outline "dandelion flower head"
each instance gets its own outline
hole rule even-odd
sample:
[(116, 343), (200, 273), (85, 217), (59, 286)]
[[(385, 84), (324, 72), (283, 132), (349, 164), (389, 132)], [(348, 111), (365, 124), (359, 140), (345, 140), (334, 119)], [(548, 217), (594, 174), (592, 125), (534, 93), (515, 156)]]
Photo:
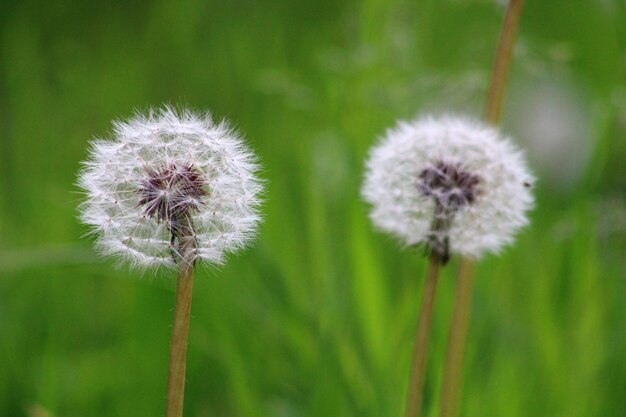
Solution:
[(427, 117), (409, 123), (403, 122), (388, 132), (371, 151), (366, 166), (365, 180), (362, 189), (362, 196), (371, 206), (370, 217), (377, 228), (393, 235), (409, 246), (422, 245), (440, 255), (445, 264), (452, 252), (472, 258), (478, 258), (486, 252), (496, 252), (514, 240), (515, 233), (529, 222), (526, 213), (534, 205), (530, 188), (534, 180), (526, 165), (523, 155), (507, 137), (502, 137), (496, 129), (468, 119), (449, 116)]
[(104, 255), (116, 256), (140, 268), (163, 266), (175, 266), (180, 260), (179, 241), (185, 232), (194, 238), (193, 259), (218, 264), (224, 263), (226, 253), (242, 248), (253, 238), (259, 219), (258, 208), (262, 186), (257, 176), (258, 166), (256, 158), (232, 129), (224, 122), (215, 124), (209, 115), (200, 115), (187, 111), (176, 111), (167, 107), (160, 110), (150, 111), (147, 116), (137, 115), (128, 122), (114, 122), (114, 140), (97, 140), (91, 143), (90, 155), (79, 175), (78, 183), (88, 197), (80, 206), (80, 218), (97, 236), (96, 247)]

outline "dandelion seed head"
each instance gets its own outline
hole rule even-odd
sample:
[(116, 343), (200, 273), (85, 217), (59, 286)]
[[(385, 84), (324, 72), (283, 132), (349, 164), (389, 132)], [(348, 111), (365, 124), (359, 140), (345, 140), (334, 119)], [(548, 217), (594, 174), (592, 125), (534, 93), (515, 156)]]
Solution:
[(137, 116), (126, 122), (114, 122), (114, 139), (92, 141), (89, 157), (79, 174), (78, 184), (86, 194), (86, 200), (80, 205), (80, 218), (97, 237), (96, 248), (104, 255), (116, 256), (140, 268), (176, 265), (177, 240), (181, 218), (190, 218), (195, 238), (195, 260), (218, 264), (224, 263), (226, 254), (244, 247), (253, 237), (260, 219), (258, 209), (262, 185), (257, 176), (259, 168), (256, 158), (232, 129), (225, 123), (214, 123), (209, 115), (200, 115), (187, 111), (178, 112), (168, 107)]
[(530, 188), (534, 180), (527, 167), (523, 155), (508, 138), (501, 136), (497, 130), (475, 121), (451, 116), (421, 118), (409, 123), (403, 122), (388, 132), (370, 152), (361, 196), (371, 205), (370, 217), (376, 227), (395, 236), (407, 246), (424, 245), (430, 250), (437, 252), (445, 264), (451, 252), (476, 259), (488, 252), (497, 252), (512, 242), (517, 231), (528, 223), (527, 212), (534, 204)]

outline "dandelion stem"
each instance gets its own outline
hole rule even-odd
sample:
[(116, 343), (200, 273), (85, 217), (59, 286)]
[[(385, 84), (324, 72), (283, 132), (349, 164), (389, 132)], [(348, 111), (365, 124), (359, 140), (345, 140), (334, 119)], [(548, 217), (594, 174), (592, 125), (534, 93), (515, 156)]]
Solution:
[(441, 263), (441, 256), (433, 251), (429, 261), (423, 293), (419, 318), (414, 346), (410, 381), (407, 396), (406, 413), (406, 417), (419, 417), (421, 409), (425, 376), (426, 363), (434, 302)]
[(512, 61), (513, 53), (513, 49), (515, 42), (521, 17), (524, 0), (510, 0), (507, 9), (501, 32), (496, 54), (484, 115), (485, 121), (496, 126), (499, 121), (509, 73)]
[[(463, 373), (463, 361), (468, 330), (473, 284), (475, 276), (475, 264), (471, 259), (462, 258), (460, 264), (457, 280), (457, 285), (452, 322), (450, 330), (443, 377), (440, 410), (440, 417), (454, 417), (458, 414)], [(493, 125), (497, 125), (499, 121), (508, 77), (512, 61), (514, 45), (521, 17), (524, 0), (510, 0), (508, 5), (499, 40), (484, 115), (485, 121)]]
[(443, 384), (441, 396), (440, 417), (454, 417), (457, 413), (462, 379), (463, 361), (468, 329), (473, 282), (475, 277), (474, 269), (475, 263), (467, 259), (462, 259), (460, 265), (458, 274), (454, 309), (451, 327), (448, 339), (448, 346), (446, 354), (446, 359), (443, 377)]
[(183, 413), (187, 345), (192, 296), (192, 292), (194, 265), (194, 254), (196, 246), (196, 242), (191, 221), (186, 215), (179, 220), (180, 230), (178, 235), (179, 243), (179, 272), (177, 282), (175, 306), (170, 348), (170, 359), (168, 375), (166, 417), (182, 417)]

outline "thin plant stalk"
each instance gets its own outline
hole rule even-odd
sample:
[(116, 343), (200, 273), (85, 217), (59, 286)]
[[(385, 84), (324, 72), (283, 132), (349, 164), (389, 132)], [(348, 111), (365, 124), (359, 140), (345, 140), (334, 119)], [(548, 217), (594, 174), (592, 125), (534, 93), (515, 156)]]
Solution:
[(180, 258), (179, 265), (179, 272), (177, 280), (176, 297), (170, 347), (170, 358), (168, 374), (166, 417), (182, 417), (183, 413), (187, 346), (191, 307), (194, 266), (194, 255), (196, 244), (190, 219), (186, 218), (182, 223), (179, 238), (179, 247), (178, 254)]
[(509, 73), (512, 62), (514, 45), (516, 39), (524, 3), (524, 0), (510, 0), (507, 9), (500, 36), (498, 46), (485, 108), (484, 118), (486, 122), (496, 126), (499, 122)]
[(425, 281), (414, 347), (410, 379), (407, 396), (406, 413), (406, 417), (419, 417), (422, 404), (426, 365), (434, 302), (438, 281), (441, 262), (441, 257), (434, 252), (430, 257)]
[[(462, 258), (460, 264), (457, 280), (457, 287), (455, 296), (453, 317), (450, 330), (443, 377), (440, 410), (440, 417), (454, 417), (458, 414), (463, 373), (463, 362), (468, 329), (472, 292), (475, 275), (475, 264), (471, 259)], [(484, 117), (485, 121), (493, 125), (497, 125), (500, 118), (507, 81), (512, 61), (513, 51), (521, 17), (524, 0), (510, 0), (507, 9), (501, 32), (487, 98)]]
[(443, 383), (441, 396), (440, 417), (452, 417), (457, 415), (462, 383), (464, 354), (468, 330), (473, 283), (475, 278), (475, 263), (464, 258), (460, 263), (457, 281), (453, 316), (448, 341), (443, 378)]

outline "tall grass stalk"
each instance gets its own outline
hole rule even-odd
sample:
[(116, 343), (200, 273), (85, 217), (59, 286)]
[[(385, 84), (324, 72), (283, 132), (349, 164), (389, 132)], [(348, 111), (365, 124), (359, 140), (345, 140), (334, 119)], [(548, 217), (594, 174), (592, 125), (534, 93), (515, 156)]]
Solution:
[(191, 307), (194, 266), (194, 253), (196, 245), (192, 227), (189, 222), (183, 230), (189, 232), (180, 236), (179, 250), (181, 258), (177, 282), (173, 327), (171, 336), (167, 391), (166, 417), (182, 417), (183, 413), (187, 346)]
[[(475, 263), (470, 259), (462, 257), (457, 278), (457, 288), (455, 296), (453, 317), (449, 335), (442, 385), (442, 390), (440, 408), (440, 417), (455, 417), (458, 413), (463, 372), (463, 361), (468, 329), (472, 292), (475, 275)], [(507, 9), (501, 32), (485, 108), (484, 120), (488, 123), (496, 126), (500, 119), (502, 106), (513, 55), (513, 49), (519, 26), (524, 0), (510, 0)]]
[(441, 259), (439, 255), (433, 252), (430, 257), (425, 281), (414, 347), (410, 380), (407, 394), (406, 417), (419, 417), (422, 403), (428, 347), (431, 327), (433, 310), (441, 263)]

